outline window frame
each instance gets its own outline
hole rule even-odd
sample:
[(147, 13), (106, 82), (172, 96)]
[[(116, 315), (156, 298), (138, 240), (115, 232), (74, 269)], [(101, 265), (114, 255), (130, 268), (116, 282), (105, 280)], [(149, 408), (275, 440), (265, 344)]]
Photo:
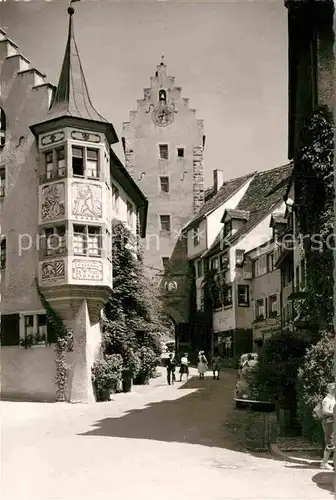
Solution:
[(232, 234), (232, 219), (229, 220), (224, 222), (223, 233), (223, 237), (224, 239), (229, 238)]
[(6, 269), (7, 259), (7, 239), (4, 235), (2, 238), (1, 236), (0, 249), (0, 269), (2, 270)]
[[(77, 178), (93, 180), (101, 180), (101, 163), (100, 156), (101, 148), (97, 147), (93, 147), (90, 145), (86, 145), (71, 143), (70, 153), (71, 163), (71, 175), (73, 178)], [(97, 168), (97, 176), (89, 175), (88, 170), (88, 155), (88, 151), (95, 151), (97, 154), (97, 160), (96, 164)], [(74, 173), (74, 169), (73, 160), (75, 158), (82, 158), (82, 164), (83, 172), (82, 174)], [(74, 156), (73, 152), (75, 148), (82, 151), (82, 157), (78, 156)]]
[[(169, 159), (169, 147), (168, 143), (160, 143), (159, 145), (158, 143), (159, 155), (159, 159), (161, 160), (168, 161)], [(166, 154), (163, 155), (163, 152), (166, 151)]]
[[(232, 308), (233, 304), (233, 293), (232, 285), (225, 285), (223, 291), (223, 305), (225, 309)], [(230, 296), (230, 301), (229, 299)]]
[(6, 195), (6, 166), (0, 166), (0, 199), (5, 197)]
[[(172, 225), (171, 220), (171, 215), (169, 214), (161, 214), (159, 215), (160, 225), (160, 232), (166, 234), (167, 234), (171, 233), (171, 229)], [(167, 218), (167, 222), (169, 222), (169, 228), (164, 230), (162, 224), (164, 216), (165, 217)]]
[[(176, 152), (178, 161), (179, 160), (181, 160), (185, 158), (185, 148), (183, 147), (177, 147), (177, 151)], [(179, 154), (179, 152), (181, 152), (182, 150), (182, 155)]]
[(7, 125), (7, 119), (6, 114), (3, 108), (3, 107), (0, 106), (0, 151), (4, 147), (6, 143)]
[[(21, 348), (25, 346), (20, 343), (27, 339), (28, 335), (32, 335), (34, 337), (40, 338), (40, 340), (33, 342), (31, 346), (35, 347), (39, 347), (46, 346), (51, 343), (48, 338), (48, 320), (47, 315), (45, 310), (39, 310), (37, 311), (25, 311), (19, 313), (19, 336), (20, 340), (19, 344)], [(32, 317), (32, 325), (30, 326), (26, 324), (26, 318)], [(44, 324), (39, 324), (39, 317), (44, 316)]]
[(198, 225), (195, 229), (195, 226), (192, 230), (193, 243), (194, 247), (199, 246), (200, 244), (200, 226)]
[(255, 301), (255, 320), (256, 322), (260, 321), (264, 321), (266, 318), (266, 297), (262, 297), (256, 300)]
[[(237, 306), (240, 307), (250, 307), (250, 289), (249, 285), (242, 284), (238, 284), (237, 287)], [(246, 300), (242, 301), (240, 301), (240, 295), (244, 294), (246, 296)], [(243, 287), (245, 291), (243, 293), (242, 291)]]
[[(218, 256), (214, 256), (216, 257), (211, 258), (210, 263), (210, 269), (212, 270), (216, 270), (216, 272), (219, 268), (219, 260)], [(216, 265), (213, 264), (216, 263)]]
[[(44, 257), (52, 257), (60, 255), (66, 255), (68, 247), (67, 228), (65, 224), (54, 224), (56, 225), (46, 227), (43, 229), (44, 247)], [(50, 245), (48, 240), (53, 240), (57, 235), (58, 241), (57, 247)], [(60, 229), (64, 230), (63, 234), (59, 231)], [(51, 234), (47, 235), (47, 233), (48, 232)], [(61, 245), (59, 246), (60, 241)]]
[[(274, 263), (275, 261), (274, 256), (274, 252), (272, 251), (267, 254), (267, 272), (269, 273), (274, 271), (275, 269)], [(271, 260), (271, 264), (270, 262)]]
[[(269, 306), (268, 307), (268, 317), (271, 318), (276, 318), (278, 315), (278, 294), (276, 293), (271, 295), (270, 295), (268, 299)], [(275, 298), (275, 301), (272, 301), (272, 298)], [(274, 304), (275, 306), (275, 311), (274, 308)]]
[(204, 274), (203, 271), (204, 267), (203, 264), (203, 260), (201, 259), (199, 259), (196, 264), (196, 273), (197, 279), (200, 278), (202, 278)]
[[(84, 224), (72, 223), (72, 255), (84, 257), (88, 257), (101, 258), (102, 254), (103, 247), (102, 242), (103, 237), (102, 226), (91, 224)], [(98, 230), (96, 232), (92, 232), (91, 234), (98, 236), (97, 252), (90, 252), (90, 239), (93, 240), (90, 236), (90, 229)], [(75, 236), (83, 235), (83, 239), (82, 243), (83, 247), (83, 252), (75, 250), (75, 246), (79, 243), (75, 241)], [(75, 231), (75, 227), (78, 228), (83, 228), (83, 231)]]
[[(167, 194), (170, 192), (170, 181), (169, 176), (159, 176), (160, 192), (160, 193)], [(167, 190), (162, 189), (165, 183), (162, 182), (163, 178), (164, 179), (168, 182), (166, 182)]]
[(127, 200), (126, 204), (127, 216), (127, 223), (132, 229), (133, 227), (133, 221), (134, 207), (132, 202), (128, 200)]
[(117, 215), (119, 213), (120, 203), (120, 191), (118, 187), (113, 183), (112, 184), (112, 206), (113, 212), (114, 210)]

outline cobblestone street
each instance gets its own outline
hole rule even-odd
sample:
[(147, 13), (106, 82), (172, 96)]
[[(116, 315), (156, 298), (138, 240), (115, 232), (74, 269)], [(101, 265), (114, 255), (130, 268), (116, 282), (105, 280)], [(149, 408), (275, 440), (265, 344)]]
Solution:
[(241, 451), (241, 446), (225, 424), (230, 416), (235, 376), (233, 372), (224, 373), (220, 382), (208, 377), (202, 382), (195, 377), (182, 387), (180, 383), (168, 387), (163, 376), (152, 381), (151, 386), (134, 387), (132, 393), (115, 395), (112, 402), (92, 405), (82, 405), (2, 402), (2, 497), (6, 500), (47, 499), (69, 500), (96, 499), (151, 499), (254, 500), (323, 500), (331, 498), (328, 473), (276, 461), (268, 457), (256, 457)]

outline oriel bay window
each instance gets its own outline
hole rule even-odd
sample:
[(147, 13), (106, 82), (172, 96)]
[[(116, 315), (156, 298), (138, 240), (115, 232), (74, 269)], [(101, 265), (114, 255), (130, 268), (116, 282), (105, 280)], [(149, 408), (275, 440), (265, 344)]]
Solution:
[(74, 176), (77, 176), (96, 179), (100, 177), (99, 164), (99, 149), (81, 147), (77, 146), (72, 146), (72, 172)]
[(102, 232), (101, 227), (95, 226), (73, 225), (73, 251), (74, 255), (101, 257), (102, 243)]

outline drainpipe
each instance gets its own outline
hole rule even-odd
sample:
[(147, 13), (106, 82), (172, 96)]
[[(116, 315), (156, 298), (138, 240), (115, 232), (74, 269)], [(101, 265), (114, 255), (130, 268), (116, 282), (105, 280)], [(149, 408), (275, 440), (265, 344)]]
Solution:
[[(336, 0), (334, 0), (333, 17), (333, 50), (334, 54), (333, 63), (333, 99), (332, 106), (334, 126), (336, 122), (336, 75), (335, 71), (336, 49), (336, 42), (335, 38), (336, 30)], [(334, 331), (336, 331), (336, 250), (334, 247), (334, 292), (333, 296), (334, 314)], [(334, 152), (333, 156), (334, 178), (334, 187), (336, 191), (336, 126), (334, 129), (334, 140), (333, 144)], [(334, 445), (336, 445), (336, 405), (334, 411)], [(335, 340), (334, 363), (334, 369), (335, 383), (336, 381), (336, 340)], [(336, 217), (334, 217), (334, 236), (336, 233)], [(336, 212), (336, 196), (334, 199), (334, 215)], [(336, 451), (334, 454), (334, 466), (336, 466)], [(334, 489), (336, 492), (336, 477), (334, 480)]]

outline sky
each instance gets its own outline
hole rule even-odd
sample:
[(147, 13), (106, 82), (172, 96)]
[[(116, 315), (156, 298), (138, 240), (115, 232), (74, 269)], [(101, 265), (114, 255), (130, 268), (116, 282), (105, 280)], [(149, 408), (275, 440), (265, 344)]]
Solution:
[[(122, 122), (128, 120), (129, 111), (136, 108), (136, 99), (143, 98), (143, 87), (147, 88), (163, 53), (169, 76), (175, 76), (175, 84), (182, 87), (182, 96), (190, 99), (190, 106), (197, 110), (197, 118), (204, 120), (206, 143), (204, 157), (205, 179), (207, 187), (212, 184), (213, 169), (222, 169), (226, 180), (252, 171), (270, 169), (287, 162), (287, 14), (283, 0), (197, 1), (141, 0), (82, 0), (73, 4), (75, 10), (74, 23), (76, 40), (92, 102), (97, 110), (114, 125), (120, 139)], [(56, 86), (64, 54), (68, 22), (67, 8), (70, 1), (58, 0), (3, 0), (0, 4), (0, 25), (35, 67), (47, 75), (47, 80)], [(121, 156), (121, 145), (117, 151)]]

